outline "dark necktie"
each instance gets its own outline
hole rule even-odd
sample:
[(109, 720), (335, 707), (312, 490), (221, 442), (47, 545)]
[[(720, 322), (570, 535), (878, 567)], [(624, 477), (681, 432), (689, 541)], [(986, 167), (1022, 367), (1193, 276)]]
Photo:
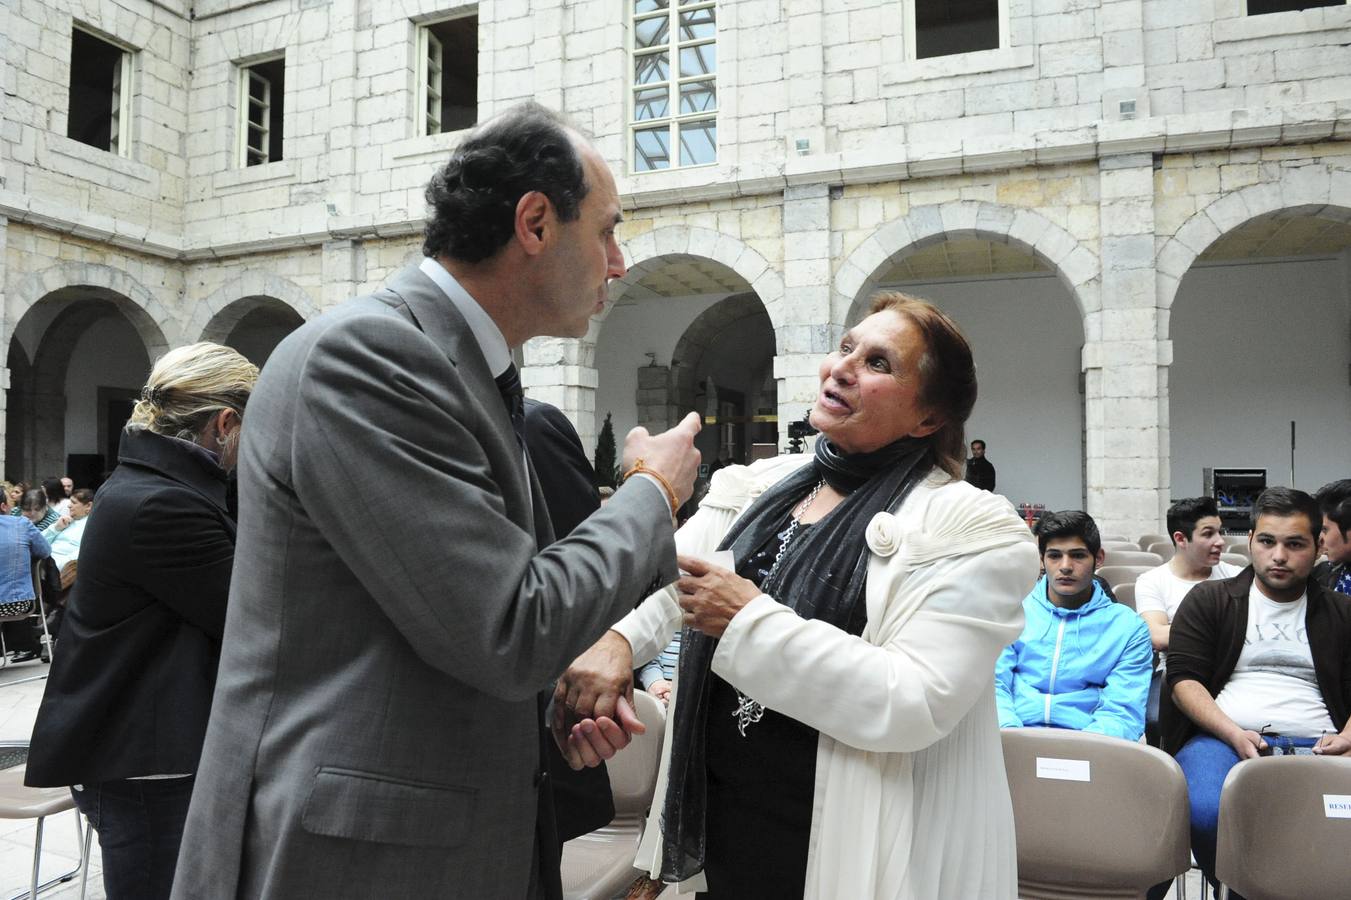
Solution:
[(512, 426), (519, 444), (525, 448), (525, 434), (524, 397), (519, 373), (515, 364), (511, 363), (505, 370), (494, 378), (510, 418)]

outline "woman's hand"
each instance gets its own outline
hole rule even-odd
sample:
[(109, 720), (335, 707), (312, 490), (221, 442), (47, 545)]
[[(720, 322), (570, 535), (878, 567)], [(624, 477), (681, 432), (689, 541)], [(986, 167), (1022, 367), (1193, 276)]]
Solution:
[(677, 560), (683, 574), (676, 583), (679, 603), (684, 612), (684, 624), (712, 637), (719, 638), (737, 612), (762, 592), (754, 583), (727, 569), (712, 565), (696, 557), (680, 555)]

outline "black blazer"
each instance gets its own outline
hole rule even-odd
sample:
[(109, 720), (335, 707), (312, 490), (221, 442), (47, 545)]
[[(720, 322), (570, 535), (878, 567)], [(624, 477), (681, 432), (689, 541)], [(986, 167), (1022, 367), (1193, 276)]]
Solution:
[[(527, 398), (525, 402), (525, 425), (526, 443), (541, 486), (556, 538), (563, 538), (599, 507), (599, 492), (594, 483), (593, 472), (575, 429), (565, 415), (551, 405)], [(605, 766), (574, 771), (568, 766), (551, 737), (546, 737), (543, 752), (553, 787), (554, 814), (560, 843), (601, 828), (614, 818), (613, 800)]]
[(226, 510), (227, 476), (207, 452), (187, 442), (138, 429), (122, 434), (118, 468), (100, 490), (82, 540), (79, 568), (32, 737), (25, 783), (34, 786), (60, 786), (148, 775), (196, 773), (217, 672), (235, 544), (235, 522)]
[[(1193, 721), (1174, 704), (1171, 688), (1182, 680), (1194, 680), (1204, 685), (1213, 697), (1217, 697), (1234, 671), (1243, 647), (1248, 617), (1248, 596), (1255, 575), (1251, 565), (1233, 578), (1201, 582), (1189, 591), (1171, 622), (1167, 660), (1167, 689), (1160, 693), (1160, 725), (1163, 750), (1175, 755), (1198, 730)], [(1351, 597), (1324, 589), (1312, 578), (1307, 583), (1306, 629), (1317, 681), (1330, 717), (1339, 731), (1345, 727), (1351, 708)]]

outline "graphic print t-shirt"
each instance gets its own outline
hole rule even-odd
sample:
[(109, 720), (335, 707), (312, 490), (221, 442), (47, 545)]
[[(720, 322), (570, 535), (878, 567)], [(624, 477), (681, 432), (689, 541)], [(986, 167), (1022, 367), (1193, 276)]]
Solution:
[(1234, 672), (1216, 699), (1218, 707), (1242, 728), (1257, 731), (1265, 730), (1289, 737), (1317, 738), (1336, 731), (1317, 683), (1305, 625), (1307, 594), (1290, 603), (1278, 603), (1263, 596), (1255, 581), (1248, 598), (1248, 621), (1244, 644)]

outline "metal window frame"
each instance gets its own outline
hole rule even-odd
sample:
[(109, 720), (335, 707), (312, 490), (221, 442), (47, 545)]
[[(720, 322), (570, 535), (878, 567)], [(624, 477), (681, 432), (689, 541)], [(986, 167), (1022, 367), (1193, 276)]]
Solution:
[[(682, 125), (711, 121), (716, 124), (720, 107), (717, 93), (719, 77), (716, 62), (711, 73), (686, 76), (680, 74), (679, 57), (682, 50), (706, 46), (716, 46), (718, 33), (717, 14), (714, 19), (712, 37), (687, 40), (680, 40), (680, 14), (706, 9), (718, 10), (717, 0), (669, 0), (666, 9), (640, 13), (634, 11), (635, 0), (625, 0), (629, 35), (626, 109), (629, 123), (627, 155), (630, 173), (639, 174), (681, 168), (716, 166), (717, 149), (715, 145), (715, 160), (705, 163), (688, 163), (684, 162), (680, 139), (680, 129)], [(660, 127), (664, 124), (667, 129), (670, 164), (664, 169), (637, 169), (636, 133)], [(715, 105), (714, 110), (689, 113), (680, 113), (680, 91), (684, 85), (708, 81), (714, 85)], [(638, 120), (636, 116), (636, 96), (639, 90), (650, 90), (659, 87), (667, 88), (668, 114), (663, 117)], [(667, 81), (639, 84), (635, 77), (636, 64), (641, 57), (662, 54), (668, 55)], [(668, 19), (667, 41), (663, 44), (646, 48), (638, 48), (636, 26), (642, 22), (663, 17)]]
[[(903, 0), (905, 55), (906, 60), (918, 60), (917, 47), (916, 4), (921, 0)], [(992, 49), (1007, 49), (1010, 45), (1010, 34), (1008, 0), (997, 0), (997, 9), (999, 32), (999, 48), (989, 48), (985, 50), (967, 51), (970, 52), (988, 52)], [(942, 57), (926, 57), (926, 59), (934, 59)], [(966, 54), (948, 54), (954, 56)]]
[[(1242, 16), (1247, 17), (1253, 15), (1249, 10), (1249, 0), (1243, 0), (1243, 11)], [(1341, 0), (1341, 2), (1334, 5), (1346, 5), (1351, 4), (1351, 0)], [(1288, 10), (1282, 12), (1301, 12), (1305, 10)], [(1329, 7), (1310, 7), (1313, 8), (1335, 8), (1335, 6), (1331, 6)], [(1280, 13), (1275, 13), (1279, 15)]]

